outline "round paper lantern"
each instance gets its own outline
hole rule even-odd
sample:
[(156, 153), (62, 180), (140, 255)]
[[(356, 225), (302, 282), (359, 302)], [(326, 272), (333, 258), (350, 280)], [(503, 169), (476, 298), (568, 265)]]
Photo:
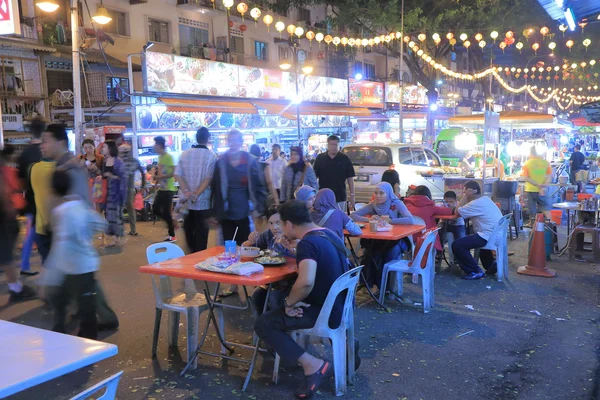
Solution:
[(376, 37), (373, 39), (375, 44), (379, 44), (381, 41), (379, 37)]
[(439, 43), (441, 40), (440, 35), (438, 33), (434, 33), (432, 36), (432, 39), (435, 41), (433, 42)]
[(514, 32), (512, 31), (507, 31), (505, 35), (506, 38), (510, 39), (514, 37)]
[(537, 53), (537, 51), (540, 47), (541, 46), (537, 43), (535, 43), (532, 46), (533, 51), (534, 49), (534, 53)]
[(324, 39), (324, 35), (320, 32), (315, 35), (315, 39), (320, 43)]
[(586, 48), (586, 52), (588, 47), (591, 43), (591, 40), (589, 38), (585, 38), (587, 39), (583, 40), (583, 44)]
[(275, 29), (279, 32), (281, 33), (285, 28), (285, 24), (281, 21), (278, 21), (275, 25)]
[(239, 13), (240, 13), (242, 17), (242, 22), (243, 20), (244, 14), (248, 11), (248, 7), (246, 3), (240, 2), (237, 6), (236, 8)]
[(466, 39), (467, 41), (468, 35), (466, 33), (462, 33), (459, 38), (460, 38), (460, 40), (464, 42)]
[(507, 46), (505, 42), (503, 41), (499, 43), (499, 46), (502, 50), (504, 54), (504, 51)]
[(232, 0), (223, 0), (223, 6), (227, 8), (228, 12), (233, 5), (234, 5), (234, 1)]
[(296, 27), (295, 32), (294, 30), (295, 35), (299, 38), (304, 34), (304, 29), (301, 27)]
[(596, 60), (593, 59), (588, 63), (592, 66), (594, 66), (596, 64)]
[(486, 43), (486, 42), (482, 40), (482, 41), (479, 42), (479, 47), (483, 49), (484, 47), (485, 49)]
[[(404, 42), (407, 43), (410, 41), (410, 36), (404, 36), (403, 39)], [(438, 41), (437, 43), (439, 43)]]
[(368, 44), (372, 47), (374, 44), (374, 39), (369, 39), (368, 42)]
[(408, 44), (409, 48), (413, 48), (415, 46), (415, 42), (414, 41), (410, 41)]
[(572, 46), (573, 48), (574, 42), (573, 40), (572, 40), (568, 40), (565, 44), (569, 49), (571, 51)]
[(336, 36), (332, 40), (333, 43), (336, 47), (340, 44), (341, 40), (340, 38)]
[(454, 38), (454, 34), (450, 32), (448, 33), (447, 33), (446, 37), (448, 40), (452, 40), (450, 39)]
[(250, 12), (251, 17), (255, 20), (255, 24), (257, 21), (259, 17), (260, 19), (261, 13), (260, 9), (255, 7), (256, 8), (252, 8)]
[(363, 47), (365, 47), (369, 44), (369, 40), (367, 39), (362, 39), (361, 43)]
[(348, 40), (348, 45), (352, 47), (356, 44), (356, 40), (352, 38), (351, 38), (349, 39)]
[(267, 14), (263, 17), (263, 21), (267, 26), (269, 31), (270, 25), (271, 25), (273, 21), (273, 17), (269, 14)]
[(564, 24), (562, 24), (559, 26), (559, 30), (563, 33), (563, 38), (564, 36), (564, 34), (568, 28), (568, 26)]
[(341, 40), (341, 44), (345, 47), (349, 42), (348, 38), (344, 37), (342, 37)]
[(402, 33), (398, 31), (395, 35), (396, 39), (401, 39), (402, 37)]
[(389, 43), (392, 39), (391, 35), (386, 35), (385, 38), (386, 43)]
[(467, 41), (464, 41), (463, 45), (468, 49), (471, 46), (471, 42), (469, 40), (465, 40)]
[(420, 41), (422, 42), (426, 40), (426, 34), (422, 33), (418, 35), (419, 42)]
[(523, 47), (523, 43), (522, 42), (518, 42), (515, 46), (519, 51), (521, 51)]
[(548, 45), (549, 49), (553, 52), (556, 47), (556, 43), (554, 42), (550, 42)]
[(580, 66), (583, 68), (585, 68), (587, 65), (587, 63), (585, 62), (581, 62)]
[(315, 33), (313, 31), (309, 31), (305, 33), (307, 34), (305, 35), (308, 40), (311, 41), (315, 38)]
[(449, 42), (451, 46), (454, 46), (457, 42), (456, 38), (451, 38)]
[(293, 36), (296, 29), (296, 26), (292, 24), (291, 24), (287, 26), (287, 31), (290, 36)]
[(355, 45), (358, 47), (360, 47), (362, 43), (362, 39), (358, 38), (356, 38), (355, 41)]
[(240, 25), (239, 30), (243, 32), (245, 32), (247, 30), (247, 26), (245, 24), (241, 24), (243, 25)]
[(417, 56), (421, 57), (424, 53), (422, 49), (421, 49), (417, 51)]
[(478, 42), (482, 40), (483, 36), (481, 33), (477, 33), (475, 36), (476, 41), (478, 41)]
[(540, 33), (545, 37), (550, 31), (548, 27), (543, 27), (540, 29)]
[(497, 31), (493, 31), (490, 33), (490, 37), (495, 41), (498, 38), (499, 34)]
[(329, 45), (333, 40), (332, 36), (330, 35), (326, 35), (324, 38), (325, 43)]
[(583, 20), (577, 24), (581, 27), (582, 31), (583, 34), (584, 30), (584, 29), (587, 24), (588, 24), (587, 20)]

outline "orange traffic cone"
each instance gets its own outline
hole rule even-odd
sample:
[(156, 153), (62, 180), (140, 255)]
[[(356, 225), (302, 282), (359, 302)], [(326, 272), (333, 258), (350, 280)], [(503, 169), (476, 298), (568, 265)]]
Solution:
[(544, 231), (545, 227), (543, 214), (541, 213), (537, 215), (529, 257), (527, 265), (518, 268), (517, 272), (521, 274), (545, 277), (556, 277), (556, 271), (547, 268), (546, 263), (545, 244)]

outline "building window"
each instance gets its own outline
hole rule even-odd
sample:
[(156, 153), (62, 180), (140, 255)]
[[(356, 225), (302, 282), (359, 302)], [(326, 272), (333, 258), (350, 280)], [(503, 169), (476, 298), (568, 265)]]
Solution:
[(244, 42), (243, 37), (231, 36), (230, 41), (230, 52), (233, 53), (244, 54)]
[(267, 43), (258, 41), (254, 41), (254, 51), (255, 57), (259, 60), (267, 61), (268, 59), (268, 47)]
[(364, 78), (367, 79), (375, 78), (375, 65), (365, 63), (364, 66)]
[(125, 91), (127, 91), (129, 86), (129, 78), (123, 78), (106, 76), (106, 83), (107, 99), (109, 103), (118, 102), (122, 101), (125, 97)]
[(283, 46), (279, 46), (278, 50), (279, 56), (279, 61), (289, 60), (291, 59), (290, 54), (290, 48), (288, 47)]
[(171, 39), (170, 34), (170, 23), (165, 21), (155, 20), (157, 19), (148, 18), (149, 41), (154, 42), (169, 44)]
[(354, 62), (353, 71), (353, 75), (360, 74), (362, 75), (363, 71), (363, 63), (359, 61), (355, 61), (357, 62)]
[(298, 21), (306, 22), (310, 22), (311, 18), (311, 15), (310, 10), (309, 10), (305, 8), (298, 8), (297, 12), (298, 16), (298, 18), (297, 16)]
[(289, 11), (289, 1), (287, 0), (276, 0), (275, 5), (274, 3), (272, 7), (274, 11), (284, 17), (288, 17)]
[(108, 9), (108, 13), (112, 19), (110, 22), (102, 27), (102, 30), (107, 33), (116, 35), (125, 36), (130, 36), (128, 20), (128, 13), (118, 11), (114, 10)]
[(202, 48), (204, 44), (208, 45), (209, 41), (209, 34), (208, 30), (199, 28), (192, 27), (185, 25), (179, 24), (180, 52), (181, 56), (190, 56), (198, 52), (194, 52), (194, 48)]

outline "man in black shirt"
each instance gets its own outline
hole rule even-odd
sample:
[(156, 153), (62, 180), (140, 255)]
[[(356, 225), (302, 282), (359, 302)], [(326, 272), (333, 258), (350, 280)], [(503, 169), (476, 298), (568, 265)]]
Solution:
[(585, 157), (581, 151), (581, 147), (578, 143), (574, 148), (574, 151), (571, 156), (569, 161), (570, 167), (570, 176), (571, 184), (577, 185), (577, 192), (578, 194), (581, 190), (579, 183), (576, 178), (577, 172), (583, 169), (583, 165), (585, 161)]
[(35, 237), (35, 221), (36, 209), (33, 192), (29, 180), (29, 170), (32, 165), (40, 161), (42, 157), (40, 146), (41, 144), (41, 136), (44, 131), (46, 126), (44, 122), (41, 118), (34, 118), (31, 122), (30, 127), (30, 131), (33, 138), (28, 146), (24, 148), (19, 157), (17, 162), (18, 170), (18, 176), (21, 181), (23, 189), (25, 187), (25, 198), (26, 204), (23, 213), (27, 221), (27, 232), (22, 245), (21, 260), (21, 276), (30, 276), (37, 275), (38, 271), (32, 272), (30, 269), (30, 257), (33, 244)]
[(327, 138), (327, 152), (319, 154), (316, 159), (313, 167), (319, 182), (319, 189), (329, 188), (334, 192), (338, 206), (342, 211), (347, 212), (346, 203), (347, 198), (346, 193), (346, 184), (347, 182), (350, 192), (349, 204), (350, 210), (354, 210), (355, 200), (354, 178), (355, 174), (354, 169), (351, 161), (349, 157), (339, 151), (339, 137), (332, 135)]
[[(331, 287), (338, 277), (347, 271), (347, 257), (339, 251), (333, 243), (338, 242), (343, 245), (338, 237), (327, 229), (320, 229), (312, 220), (304, 202), (293, 200), (281, 205), (280, 216), (283, 224), (282, 229), (288, 241), (301, 239), (297, 246), (297, 254), (298, 276), (288, 296), (284, 302), (284, 307), (270, 311), (257, 318), (254, 329), (259, 338), (272, 348), (285, 360), (302, 365), (306, 381), (306, 387), (299, 390), (296, 395), (299, 398), (308, 398), (316, 392), (323, 378), (329, 371), (331, 366), (329, 362), (312, 356), (296, 343), (287, 333), (292, 330), (312, 328), (315, 323)], [(339, 296), (334, 304), (329, 322), (332, 327), (339, 326), (343, 310), (343, 296)]]

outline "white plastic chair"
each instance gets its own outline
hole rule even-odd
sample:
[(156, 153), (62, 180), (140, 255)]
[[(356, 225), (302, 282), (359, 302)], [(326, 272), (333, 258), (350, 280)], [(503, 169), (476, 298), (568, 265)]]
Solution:
[[(353, 303), (358, 282), (363, 265), (350, 270), (337, 278), (331, 287), (315, 324), (313, 328), (291, 331), (290, 335), (299, 343), (301, 337), (316, 336), (322, 338), (329, 338), (332, 343), (334, 358), (333, 362), (335, 378), (335, 392), (337, 397), (346, 393), (347, 382), (353, 384), (355, 372), (355, 348)], [(347, 289), (345, 297), (343, 311), (340, 326), (334, 329), (329, 328), (329, 319), (335, 301), (339, 294)], [(273, 382), (277, 384), (280, 358), (278, 353), (276, 356), (273, 374)]]
[[(152, 357), (156, 356), (161, 319), (163, 310), (169, 312), (168, 342), (170, 347), (177, 347), (180, 313), (186, 317), (187, 337), (187, 357), (188, 363), (195, 357), (199, 342), (199, 317), (202, 312), (209, 309), (204, 294), (197, 293), (192, 298), (184, 292), (174, 294), (172, 288), (171, 281), (168, 276), (159, 276), (159, 282), (157, 283), (154, 275), (151, 275), (152, 283), (155, 296), (156, 309), (152, 348)], [(172, 243), (158, 243), (149, 246), (146, 251), (148, 263), (152, 264), (184, 256), (183, 249)], [(221, 308), (214, 308), (217, 314), (220, 332), (224, 335), (224, 322)], [(185, 279), (185, 288), (196, 290), (193, 280)], [(208, 323), (203, 335), (203, 339), (207, 334)], [(192, 367), (196, 368), (197, 360)], [(159, 253), (160, 249), (165, 251)]]
[(97, 384), (81, 393), (71, 398), (71, 400), (85, 400), (89, 398), (94, 394), (104, 388), (106, 388), (105, 393), (101, 396), (96, 398), (96, 400), (114, 400), (116, 395), (117, 390), (120, 379), (124, 371), (118, 373)]
[(512, 216), (512, 214), (507, 214), (500, 219), (491, 234), (485, 246), (474, 250), (474, 256), (477, 263), (479, 259), (479, 250), (491, 250), (496, 252), (497, 274), (497, 278), (498, 282), (502, 282), (505, 277), (508, 278), (508, 247), (507, 240), (508, 230)]
[[(380, 287), (380, 296), (379, 301), (383, 304), (385, 296), (385, 290), (390, 273), (401, 273), (421, 275), (422, 280), (424, 313), (428, 313), (435, 302), (434, 290), (435, 264), (433, 260), (435, 256), (435, 242), (439, 228), (428, 234), (420, 248), (419, 252), (415, 255), (412, 261), (406, 260), (396, 260), (388, 262), (384, 266), (382, 276), (382, 281)], [(396, 282), (396, 293), (401, 296), (403, 292), (403, 281), (402, 277), (397, 276), (395, 280)], [(423, 257), (427, 257), (426, 268), (421, 268), (421, 264)], [(425, 252), (429, 246), (429, 252)]]

